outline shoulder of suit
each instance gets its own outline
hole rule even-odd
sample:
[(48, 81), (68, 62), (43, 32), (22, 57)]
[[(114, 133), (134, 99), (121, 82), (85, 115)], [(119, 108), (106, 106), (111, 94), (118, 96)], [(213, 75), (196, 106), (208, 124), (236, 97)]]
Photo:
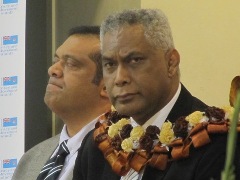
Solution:
[(43, 148), (45, 149), (46, 147), (54, 149), (57, 147), (60, 137), (60, 134), (57, 135), (52, 137), (41, 142), (30, 149), (24, 154), (26, 154), (30, 153), (35, 152), (35, 151), (40, 149)]

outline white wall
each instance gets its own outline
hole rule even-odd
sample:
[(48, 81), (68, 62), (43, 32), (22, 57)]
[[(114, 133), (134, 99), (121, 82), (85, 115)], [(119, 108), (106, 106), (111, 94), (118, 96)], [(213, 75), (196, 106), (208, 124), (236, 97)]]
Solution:
[(0, 115), (0, 179), (10, 180), (20, 158), (24, 152), (24, 123), (25, 115), (24, 117), (25, 95), (25, 24), (26, 4), (26, 0), (24, 1), (18, 2), (18, 0), (2, 0), (0, 3), (0, 64), (0, 108), (1, 106)]
[(208, 0), (195, 1), (185, 0), (141, 0), (141, 8), (158, 8), (164, 11), (168, 17), (171, 25), (176, 48), (180, 52), (181, 58), (181, 62), (180, 66), (181, 70), (181, 80), (192, 93), (210, 105), (220, 106), (229, 104), (228, 97), (230, 87), (230, 83), (233, 77), (240, 74), (240, 13), (239, 9), (240, 5), (240, 1), (236, 0), (227, 1), (217, 0), (208, 1)]

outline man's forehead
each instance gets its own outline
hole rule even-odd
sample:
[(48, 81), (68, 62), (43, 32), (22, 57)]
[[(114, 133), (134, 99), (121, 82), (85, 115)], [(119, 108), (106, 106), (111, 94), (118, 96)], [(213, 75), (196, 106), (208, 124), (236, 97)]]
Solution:
[(99, 53), (100, 51), (100, 40), (96, 37), (98, 36), (93, 37), (84, 35), (82, 36), (71, 35), (62, 45), (58, 47), (55, 53), (56, 56), (62, 56), (60, 57), (67, 56), (79, 56), (83, 55), (92, 56), (92, 54)]
[(114, 28), (110, 29), (107, 31), (106, 32), (103, 37), (105, 37), (107, 35), (113, 35), (120, 34), (124, 32), (130, 32), (139, 31), (144, 32), (144, 26), (141, 24), (134, 24), (128, 25), (130, 24), (123, 24), (125, 25), (118, 26)]
[(117, 42), (120, 40), (124, 40), (124, 41), (129, 39), (140, 38), (145, 38), (144, 35), (144, 30), (142, 26), (137, 24), (135, 25), (129, 26), (131, 25), (122, 26), (113, 30), (106, 32), (104, 36), (103, 35), (102, 47), (110, 42), (112, 43)]
[(101, 44), (102, 52), (103, 54), (107, 51), (117, 50), (118, 48), (123, 49), (125, 49), (126, 52), (126, 48), (138, 48), (142, 46), (146, 46), (148, 43), (144, 34), (144, 30), (143, 30), (142, 26), (138, 25), (133, 25), (135, 26), (125, 26), (114, 31), (107, 32), (103, 38), (103, 40)]

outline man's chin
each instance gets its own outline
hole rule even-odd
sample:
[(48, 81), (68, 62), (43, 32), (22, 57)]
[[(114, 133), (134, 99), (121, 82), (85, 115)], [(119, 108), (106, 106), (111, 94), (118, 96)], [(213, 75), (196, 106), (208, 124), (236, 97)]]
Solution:
[(133, 112), (131, 107), (130, 107), (127, 105), (120, 105), (122, 106), (117, 106), (115, 107), (118, 113), (122, 114), (123, 115), (131, 116)]
[(58, 104), (57, 100), (58, 101), (57, 99), (59, 99), (55, 96), (51, 95), (51, 93), (46, 93), (44, 97), (44, 101), (47, 106), (51, 109), (52, 106), (54, 106), (54, 104)]

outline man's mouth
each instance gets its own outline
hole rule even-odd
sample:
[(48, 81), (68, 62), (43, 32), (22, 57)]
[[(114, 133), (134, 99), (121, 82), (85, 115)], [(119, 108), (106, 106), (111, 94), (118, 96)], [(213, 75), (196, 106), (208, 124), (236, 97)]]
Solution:
[(120, 102), (126, 102), (131, 100), (138, 94), (136, 93), (122, 93), (124, 94), (120, 94), (116, 96), (116, 99)]

